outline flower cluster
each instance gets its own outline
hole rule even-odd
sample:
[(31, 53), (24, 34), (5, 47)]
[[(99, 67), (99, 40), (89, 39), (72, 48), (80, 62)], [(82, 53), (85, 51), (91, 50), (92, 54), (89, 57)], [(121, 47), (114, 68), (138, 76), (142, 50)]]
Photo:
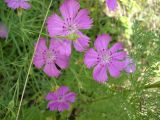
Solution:
[[(80, 30), (87, 30), (91, 28), (93, 24), (93, 20), (89, 17), (89, 11), (86, 9), (80, 9), (80, 5), (78, 0), (65, 0), (60, 7), (61, 16), (55, 13), (48, 17), (46, 22), (47, 30), (49, 34), (50, 38), (49, 47), (47, 45), (46, 39), (42, 37), (39, 39), (35, 46), (35, 52), (33, 60), (35, 67), (39, 69), (43, 69), (44, 73), (50, 77), (57, 77), (61, 75), (61, 70), (66, 69), (69, 65), (70, 58), (72, 49), (72, 43), (77, 52), (82, 52), (86, 51), (84, 58), (84, 63), (89, 69), (94, 67), (93, 73), (93, 77), (97, 82), (101, 83), (105, 83), (108, 79), (109, 75), (116, 78), (120, 76), (121, 71), (126, 71), (127, 73), (131, 73), (135, 72), (136, 67), (133, 60), (129, 57), (124, 48), (122, 43), (118, 42), (109, 47), (110, 42), (112, 38), (109, 34), (105, 34), (99, 35), (96, 39), (94, 43), (94, 48), (89, 48), (89, 44), (90, 38)], [(53, 111), (54, 110), (62, 111), (70, 109), (70, 103), (74, 102), (76, 98), (76, 94), (74, 92), (70, 92), (68, 87), (64, 86), (60, 86), (56, 91), (48, 93), (45, 99), (49, 101), (48, 106), (49, 110)], [(31, 7), (27, 0), (5, 0), (8, 6), (13, 9), (20, 9), (18, 8), (28, 9)], [(110, 11), (115, 11), (118, 5), (117, 0), (106, 0), (106, 4)], [(5, 27), (0, 24), (0, 37), (6, 37), (8, 33)]]
[[(60, 8), (61, 17), (55, 13), (49, 17), (48, 16), (47, 23), (47, 28), (49, 35), (51, 38), (49, 48), (47, 48), (46, 44), (46, 40), (41, 37), (36, 46), (35, 54), (33, 64), (38, 68), (42, 68), (44, 65), (43, 71), (50, 77), (58, 77), (60, 74), (60, 70), (57, 68), (63, 69), (67, 68), (69, 64), (69, 61), (71, 53), (71, 49), (72, 43), (77, 51), (81, 52), (86, 50), (84, 58), (84, 63), (88, 68), (95, 67), (93, 71), (93, 77), (97, 82), (101, 83), (105, 83), (108, 79), (107, 71), (111, 76), (116, 78), (120, 76), (120, 72), (124, 70), (129, 73), (135, 72), (135, 66), (133, 62), (128, 56), (124, 49), (123, 45), (119, 42), (115, 43), (112, 47), (108, 47), (112, 37), (108, 34), (103, 34), (98, 36), (94, 43), (94, 48), (89, 48), (89, 40), (90, 38), (82, 33), (81, 30), (90, 29), (92, 26), (93, 21), (89, 16), (89, 11), (86, 9), (80, 9), (80, 3), (76, 0), (64, 0)], [(48, 107), (51, 111), (56, 110), (61, 111), (68, 110), (70, 105), (69, 104), (75, 101), (75, 97), (76, 97), (75, 93), (69, 92), (69, 87), (62, 86), (54, 92), (48, 93), (46, 100), (49, 100)], [(107, 3), (110, 10), (115, 10), (117, 5), (115, 1), (111, 1), (114, 3), (109, 3), (112, 2), (108, 0)]]

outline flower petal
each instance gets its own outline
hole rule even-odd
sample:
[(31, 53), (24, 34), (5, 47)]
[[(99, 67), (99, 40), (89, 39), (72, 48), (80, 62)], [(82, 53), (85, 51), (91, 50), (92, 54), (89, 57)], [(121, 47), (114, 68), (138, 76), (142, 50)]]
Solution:
[(94, 44), (95, 48), (99, 51), (100, 51), (107, 48), (109, 43), (111, 40), (111, 39), (110, 35), (106, 34), (102, 34), (104, 35), (99, 35), (96, 40)]
[(20, 4), (20, 8), (27, 9), (31, 8), (31, 5), (27, 2), (25, 1)]
[(69, 92), (69, 88), (65, 86), (60, 86), (62, 87), (58, 88), (56, 92), (55, 92), (58, 96), (62, 96)]
[(103, 66), (99, 64), (94, 68), (93, 75), (94, 79), (98, 82), (102, 83), (106, 82), (108, 78), (107, 75), (106, 70), (107, 70), (106, 66)]
[(98, 54), (93, 48), (90, 48), (86, 53), (84, 58), (84, 62), (87, 67), (90, 68), (97, 64)]
[(53, 37), (50, 41), (50, 44), (49, 49), (52, 50), (58, 51), (58, 49), (59, 49), (61, 45), (60, 46), (60, 42), (63, 42), (55, 39)]
[(11, 0), (4, 0), (5, 2), (6, 3), (7, 3)]
[(10, 1), (10, 3), (9, 1), (7, 5), (9, 5), (7, 6), (13, 9), (15, 9), (19, 8), (19, 3), (18, 5), (16, 1)]
[(59, 103), (58, 102), (54, 102), (52, 101), (48, 103), (47, 107), (48, 107), (50, 111), (58, 110)]
[(69, 103), (65, 102), (60, 102), (58, 106), (58, 111), (63, 112), (61, 111), (68, 110), (70, 107)]
[(50, 64), (46, 64), (43, 71), (50, 77), (58, 77), (60, 75), (60, 71), (56, 68), (55, 64), (54, 64), (48, 63)]
[(60, 68), (64, 69), (68, 67), (69, 63), (69, 58), (71, 57), (68, 56), (59, 54), (57, 57), (56, 63)]
[(34, 58), (33, 63), (37, 68), (41, 68), (45, 63), (45, 60), (42, 55), (35, 55)]
[(71, 45), (72, 41), (68, 40), (57, 39), (51, 39), (51, 42), (53, 40), (54, 44), (53, 42), (53, 47), (62, 55), (70, 56), (71, 52)]
[[(53, 39), (50, 41), (50, 45), (49, 49), (56, 52), (57, 54), (56, 61), (55, 62), (59, 67), (63, 69), (67, 67), (68, 67), (69, 63), (69, 58), (71, 57), (67, 56), (68, 55), (69, 53), (68, 54), (65, 52), (66, 53), (61, 54), (62, 52), (61, 51), (65, 49), (67, 50), (68, 49), (72, 49), (70, 48), (65, 48), (65, 45), (64, 47), (60, 44), (62, 43), (63, 45), (65, 41), (59, 41), (55, 39)], [(67, 55), (66, 55), (64, 54), (67, 54)]]
[(93, 22), (92, 19), (91, 20), (88, 14), (89, 14), (89, 11), (85, 9), (81, 9), (83, 10), (80, 10), (76, 17), (74, 21), (75, 21), (76, 24), (79, 29), (87, 29), (91, 28)]
[(13, 8), (11, 9), (16, 9), (20, 8), (27, 9), (31, 8), (31, 6), (27, 1), (23, 0), (19, 1), (11, 0), (5, 0), (6, 4), (7, 2), (8, 7)]
[(115, 64), (111, 63), (108, 65), (109, 72), (112, 77), (119, 77), (120, 73), (120, 70), (116, 68), (118, 67), (115, 66)]
[(128, 73), (134, 73), (136, 69), (136, 66), (133, 60), (134, 59), (132, 59), (128, 57), (126, 57), (125, 64), (125, 71)]
[(115, 11), (116, 10), (118, 5), (117, 0), (106, 0), (106, 7), (107, 5), (110, 11)]
[(58, 100), (58, 96), (53, 92), (52, 92), (48, 93), (48, 95), (44, 98), (47, 100)]
[(64, 98), (67, 102), (69, 102), (73, 103), (75, 101), (76, 95), (74, 92), (71, 92), (67, 94)]
[(48, 31), (50, 36), (52, 37), (58, 35), (64, 35), (63, 29), (64, 23), (64, 21), (56, 14), (54, 14), (48, 18), (47, 23), (47, 29)]
[(79, 9), (80, 9), (80, 5), (77, 0), (64, 0), (63, 4), (60, 6), (60, 11), (62, 15), (64, 18), (65, 19), (71, 19), (69, 18), (73, 19), (76, 15), (77, 14)]
[(74, 46), (77, 51), (81, 52), (87, 49), (89, 45), (89, 42), (90, 38), (88, 36), (84, 35), (80, 32), (78, 32), (79, 37), (80, 36), (77, 40), (73, 42)]
[(38, 40), (40, 41), (37, 43), (37, 47), (36, 52), (42, 52), (47, 50), (48, 49), (46, 45), (46, 39), (42, 37)]
[(71, 49), (72, 41), (67, 40), (63, 40), (60, 48), (59, 49), (60, 53), (63, 55), (70, 56), (71, 54)]
[(118, 51), (123, 50), (123, 44), (119, 42), (115, 43), (110, 49), (110, 50), (113, 54), (114, 53)]
[(120, 71), (124, 69), (125, 67), (125, 61), (122, 61), (112, 60), (113, 65), (117, 67), (116, 68)]
[(134, 73), (136, 69), (136, 68), (135, 64), (131, 64), (127, 66), (126, 65), (125, 71), (128, 73)]
[(125, 51), (121, 51), (123, 52), (117, 52), (113, 54), (112, 55), (113, 59), (118, 60), (124, 60), (127, 54)]
[(0, 23), (0, 38), (7, 38), (8, 36), (8, 30), (6, 26), (1, 22)]
[(45, 63), (45, 55), (47, 50), (46, 41), (44, 38), (40, 38), (39, 42), (37, 44), (37, 49), (36, 49), (33, 61), (33, 63), (37, 68), (41, 68)]

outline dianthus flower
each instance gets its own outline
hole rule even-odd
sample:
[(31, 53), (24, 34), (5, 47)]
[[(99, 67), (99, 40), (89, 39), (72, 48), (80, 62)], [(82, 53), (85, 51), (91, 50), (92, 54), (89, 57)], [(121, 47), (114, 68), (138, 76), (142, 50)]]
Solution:
[(109, 50), (108, 45), (111, 40), (111, 37), (109, 35), (105, 34), (102, 35), (98, 36), (94, 44), (94, 45), (96, 49), (95, 51), (93, 48), (91, 48), (87, 51), (85, 55), (84, 62), (88, 68), (94, 67), (95, 66), (93, 73), (93, 76), (96, 81), (102, 83), (106, 82), (108, 80), (107, 71), (109, 71), (110, 75), (114, 77), (118, 77), (120, 75), (120, 71), (122, 71), (123, 70), (125, 65), (124, 61), (126, 54), (126, 53), (123, 49), (122, 43), (119, 42), (114, 44)]
[(68, 110), (70, 108), (70, 104), (74, 102), (76, 97), (76, 94), (74, 92), (70, 92), (68, 87), (64, 86), (62, 86), (59, 88), (54, 92), (47, 93), (49, 94), (46, 96), (46, 100), (47, 100), (49, 101), (48, 106), (49, 110), (53, 111), (56, 110), (60, 111), (61, 112), (65, 110)]
[(57, 39), (57, 41), (59, 41), (61, 45), (61, 47), (60, 49), (62, 54), (70, 55), (71, 53), (71, 44), (73, 41), (73, 44), (76, 50), (80, 52), (84, 51), (89, 45), (89, 40), (90, 38), (83, 34), (80, 30), (86, 29), (90, 29), (92, 25), (92, 20), (90, 19), (88, 10), (84, 9), (81, 9), (80, 11), (80, 5), (78, 1), (76, 0), (64, 0), (64, 2), (60, 7), (60, 11), (62, 15), (62, 17), (61, 17), (56, 14), (55, 13), (48, 18), (47, 23), (47, 27), (50, 37), (56, 38), (59, 37), (62, 39)]
[(31, 6), (28, 2), (28, 0), (5, 0), (6, 4), (7, 2), (8, 7), (12, 8), (13, 9), (19, 9), (17, 8), (27, 9), (31, 8)]
[(57, 66), (61, 68), (62, 69), (66, 69), (64, 68), (68, 67), (69, 61), (69, 57), (64, 55), (61, 55), (57, 49), (57, 45), (54, 40), (52, 40), (50, 41), (50, 45), (48, 49), (46, 45), (46, 40), (44, 38), (40, 38), (39, 42), (37, 44), (37, 49), (36, 49), (33, 62), (36, 67), (38, 68), (42, 68), (44, 66), (43, 72), (44, 71), (48, 76), (53, 77), (58, 77), (60, 75), (60, 71), (58, 70)]

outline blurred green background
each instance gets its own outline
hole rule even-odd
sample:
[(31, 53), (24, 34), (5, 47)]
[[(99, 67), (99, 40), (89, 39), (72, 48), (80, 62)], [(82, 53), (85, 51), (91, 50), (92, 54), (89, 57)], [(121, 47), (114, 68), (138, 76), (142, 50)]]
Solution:
[[(94, 81), (92, 77), (92, 69), (88, 70), (83, 63), (83, 59), (84, 53), (78, 53), (73, 49), (69, 68), (62, 71), (62, 75), (58, 78), (50, 78), (44, 74), (42, 70), (39, 70), (32, 66), (20, 113), (19, 120), (159, 120), (160, 118), (160, 40), (160, 0), (118, 0), (119, 6), (117, 12), (109, 12), (106, 7), (104, 0), (80, 0), (81, 8), (85, 8), (89, 9), (92, 18), (94, 22), (92, 29), (84, 31), (91, 38), (90, 47), (92, 47), (96, 36), (103, 33), (109, 33), (112, 37), (112, 44), (118, 41), (120, 41), (124, 43), (126, 49), (131, 57), (135, 60), (136, 66), (136, 72), (132, 74), (122, 73), (120, 77), (116, 79), (109, 77), (107, 84), (100, 84)], [(17, 11), (13, 11), (7, 7), (3, 0), (0, 0), (0, 21), (2, 21), (8, 26), (9, 32), (9, 37), (5, 40), (0, 38), (0, 120), (15, 120), (27, 73), (34, 48), (34, 44), (37, 39), (50, 2), (50, 0), (29, 0), (33, 7), (29, 10), (24, 11), (20, 17)], [(78, 94), (76, 101), (72, 106), (70, 110), (60, 113), (55, 111), (51, 112), (46, 108), (47, 102), (44, 98), (48, 92), (53, 90), (56, 85), (66, 85), (70, 87), (70, 89)], [(59, 13), (58, 9), (63, 0), (53, 0), (48, 16), (55, 12)], [(49, 38), (47, 34), (46, 27), (43, 28), (42, 36)]]

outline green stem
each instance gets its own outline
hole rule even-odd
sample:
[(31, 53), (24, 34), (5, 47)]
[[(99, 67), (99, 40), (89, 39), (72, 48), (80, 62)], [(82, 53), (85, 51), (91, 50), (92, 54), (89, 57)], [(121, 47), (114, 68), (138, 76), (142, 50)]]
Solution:
[[(37, 48), (38, 44), (37, 44), (36, 44), (32, 57), (30, 62), (27, 74), (24, 85), (21, 98), (20, 101), (17, 114), (16, 116), (16, 120), (18, 120), (20, 111), (21, 109), (21, 107), (23, 100), (24, 95), (28, 81), (28, 80), (30, 73), (32, 65), (35, 52), (35, 51)], [(47, 16), (49, 12), (49, 10), (52, 4), (53, 0), (51, 0), (51, 1), (47, 10), (45, 17), (43, 21), (43, 24), (42, 24), (40, 32), (38, 37), (37, 42), (38, 43), (39, 39), (40, 39), (43, 28), (45, 24), (45, 22), (47, 18)]]

